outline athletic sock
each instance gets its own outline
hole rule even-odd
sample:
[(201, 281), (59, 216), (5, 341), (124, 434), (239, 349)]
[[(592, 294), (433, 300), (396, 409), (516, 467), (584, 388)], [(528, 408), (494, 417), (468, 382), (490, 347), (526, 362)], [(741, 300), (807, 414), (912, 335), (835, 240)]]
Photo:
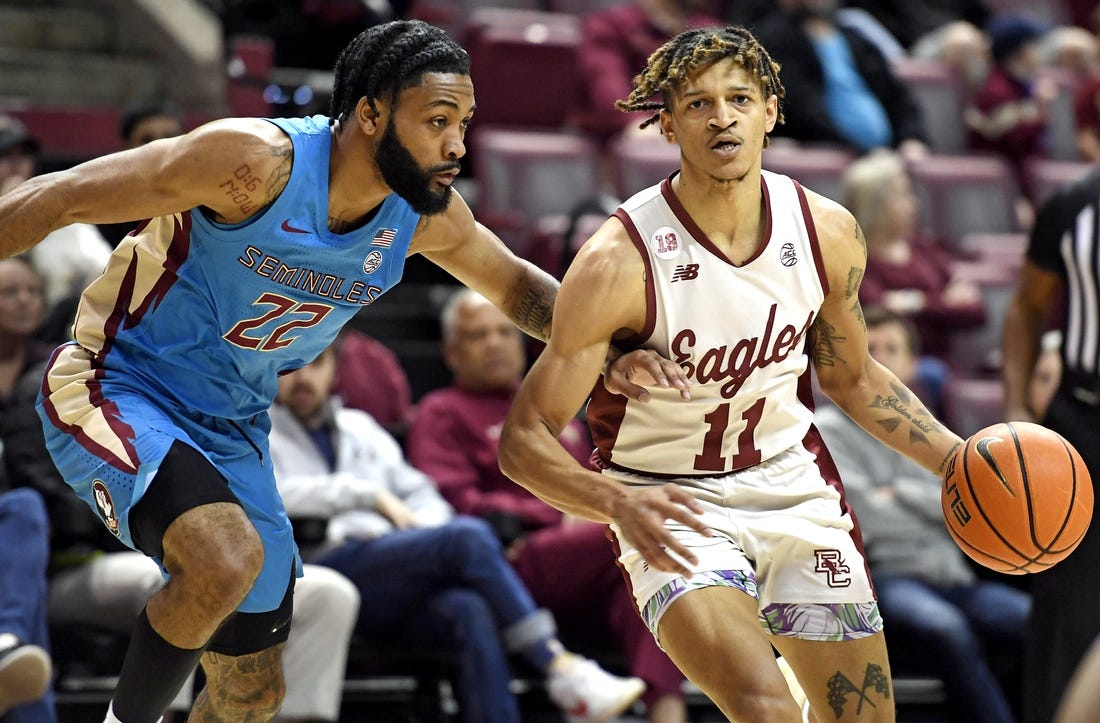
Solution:
[(144, 608), (138, 618), (131, 637), (107, 720), (113, 715), (122, 723), (157, 723), (198, 662), (204, 649), (181, 649), (169, 643), (152, 628)]

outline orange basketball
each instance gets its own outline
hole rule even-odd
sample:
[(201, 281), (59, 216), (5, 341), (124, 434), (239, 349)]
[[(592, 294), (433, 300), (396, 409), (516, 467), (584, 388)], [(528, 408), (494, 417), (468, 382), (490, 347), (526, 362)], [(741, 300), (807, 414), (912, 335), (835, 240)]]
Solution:
[(992, 424), (971, 436), (949, 461), (940, 497), (947, 527), (957, 544), (969, 557), (989, 569), (1008, 574), (1024, 574), (1045, 571), (1068, 556), (1082, 540), (1092, 517), (1094, 497), (1090, 476), (1079, 453), (1059, 434), (1036, 424), (1021, 422)]

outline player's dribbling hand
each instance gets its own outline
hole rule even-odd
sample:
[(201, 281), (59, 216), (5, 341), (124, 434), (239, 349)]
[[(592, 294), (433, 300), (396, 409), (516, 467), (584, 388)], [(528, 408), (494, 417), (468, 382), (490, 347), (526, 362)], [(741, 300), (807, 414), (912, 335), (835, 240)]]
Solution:
[(648, 402), (651, 396), (646, 387), (677, 388), (682, 399), (691, 399), (690, 391), (691, 383), (680, 365), (648, 349), (638, 349), (621, 355), (609, 362), (604, 375), (604, 383), (607, 389), (613, 393), (620, 394), (637, 401)]
[(699, 562), (693, 553), (671, 534), (664, 522), (670, 519), (687, 526), (709, 537), (713, 534), (703, 523), (699, 516), (703, 511), (696, 500), (687, 492), (674, 484), (666, 484), (658, 487), (638, 487), (628, 488), (626, 493), (617, 504), (611, 518), (625, 536), (636, 548), (649, 565), (658, 570), (689, 576), (694, 572), (689, 566)]

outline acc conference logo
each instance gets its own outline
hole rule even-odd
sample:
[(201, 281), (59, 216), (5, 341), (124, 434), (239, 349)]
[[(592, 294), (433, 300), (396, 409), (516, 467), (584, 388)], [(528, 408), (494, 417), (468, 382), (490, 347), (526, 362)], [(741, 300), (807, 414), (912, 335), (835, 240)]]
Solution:
[(373, 274), (382, 265), (383, 256), (380, 250), (372, 250), (365, 259), (363, 263), (363, 272), (366, 274)]

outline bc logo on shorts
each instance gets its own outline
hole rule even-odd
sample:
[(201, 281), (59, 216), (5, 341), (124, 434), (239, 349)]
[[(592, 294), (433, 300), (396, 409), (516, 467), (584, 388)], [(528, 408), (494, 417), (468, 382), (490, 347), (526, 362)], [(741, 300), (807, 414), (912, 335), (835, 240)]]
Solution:
[(93, 481), (92, 490), (97, 509), (104, 523), (107, 527), (116, 537), (120, 535), (119, 521), (115, 513), (115, 506), (109, 490), (102, 480), (97, 479)]

